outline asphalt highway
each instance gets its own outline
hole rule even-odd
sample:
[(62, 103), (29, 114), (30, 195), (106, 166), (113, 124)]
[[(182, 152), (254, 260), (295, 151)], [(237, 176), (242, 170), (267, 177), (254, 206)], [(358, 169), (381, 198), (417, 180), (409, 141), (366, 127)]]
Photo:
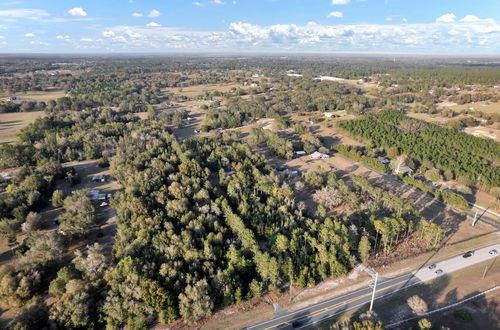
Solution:
[[(331, 299), (299, 310), (274, 317), (273, 319), (250, 326), (244, 329), (252, 330), (271, 329), (304, 329), (325, 320), (342, 314), (347, 311), (370, 303), (373, 287), (368, 287), (350, 293), (343, 296)], [(393, 278), (379, 280), (377, 284), (374, 305), (377, 306), (376, 300), (420, 283), (434, 279), (457, 270), (465, 268), (484, 261), (495, 258), (497, 255), (489, 253), (495, 249), (500, 254), (500, 243), (488, 247), (476, 250), (472, 256), (465, 258), (461, 255), (442, 261), (433, 265), (428, 265), (410, 273)]]

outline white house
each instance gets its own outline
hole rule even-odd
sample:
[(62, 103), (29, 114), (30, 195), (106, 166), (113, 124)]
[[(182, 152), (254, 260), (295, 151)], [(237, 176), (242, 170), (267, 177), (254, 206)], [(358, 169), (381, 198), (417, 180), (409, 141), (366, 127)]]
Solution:
[(292, 77), (300, 77), (304, 76), (302, 74), (292, 73), (287, 73), (287, 76)]
[(317, 152), (312, 153), (310, 156), (310, 158), (315, 160), (326, 159), (330, 157), (329, 155), (322, 153), (315, 151)]
[(307, 153), (304, 151), (295, 151), (295, 155), (299, 156), (303, 156)]
[(329, 76), (321, 76), (313, 78), (314, 80), (327, 81), (341, 81), (345, 79), (336, 77)]

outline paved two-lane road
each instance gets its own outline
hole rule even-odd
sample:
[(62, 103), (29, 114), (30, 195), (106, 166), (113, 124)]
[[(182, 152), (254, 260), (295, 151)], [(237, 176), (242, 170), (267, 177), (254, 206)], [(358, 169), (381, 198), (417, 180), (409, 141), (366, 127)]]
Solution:
[[(331, 299), (302, 309), (297, 311), (278, 316), (272, 319), (246, 328), (247, 330), (268, 329), (299, 329), (308, 327), (312, 325), (341, 314), (347, 311), (369, 303), (373, 289), (369, 287), (367, 288), (358, 290), (341, 297)], [(500, 244), (496, 244), (491, 246), (477, 250), (471, 257), (465, 258), (461, 255), (436, 263), (432, 270), (428, 267), (422, 268), (415, 271), (395, 278), (380, 280), (377, 285), (376, 299), (386, 296), (407, 288), (416, 284), (431, 280), (443, 275), (497, 257), (489, 253), (491, 250), (496, 249), (500, 254)], [(436, 270), (440, 270), (443, 272), (436, 275)]]

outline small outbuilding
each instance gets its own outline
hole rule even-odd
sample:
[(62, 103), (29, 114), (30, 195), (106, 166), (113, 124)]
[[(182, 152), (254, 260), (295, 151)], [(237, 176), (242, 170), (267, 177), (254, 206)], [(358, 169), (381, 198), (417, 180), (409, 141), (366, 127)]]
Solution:
[(398, 165), (394, 171), (397, 174), (402, 174), (406, 173), (410, 174), (413, 173), (413, 169), (410, 168), (410, 167), (403, 165)]
[(306, 152), (304, 151), (296, 151), (293, 153), (297, 156), (302, 156), (306, 155)]
[(310, 156), (310, 158), (315, 160), (326, 159), (330, 157), (329, 155), (328, 155), (317, 151), (313, 153)]

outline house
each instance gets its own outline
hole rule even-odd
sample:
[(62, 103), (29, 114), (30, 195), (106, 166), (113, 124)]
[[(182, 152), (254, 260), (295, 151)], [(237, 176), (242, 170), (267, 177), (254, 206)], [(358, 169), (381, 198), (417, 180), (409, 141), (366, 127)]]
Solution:
[(336, 77), (329, 76), (321, 76), (313, 78), (314, 80), (327, 81), (341, 81), (345, 79)]
[(401, 165), (399, 164), (394, 171), (396, 174), (400, 174), (409, 173), (409, 174), (413, 173), (413, 169), (410, 168), (410, 167), (403, 165)]
[(326, 112), (323, 113), (325, 117), (329, 118), (336, 117), (344, 117), (346, 115), (346, 111), (344, 110), (338, 110), (340, 111)]
[(303, 156), (307, 154), (306, 153), (305, 151), (295, 151), (295, 153), (294, 151), (295, 155), (299, 156)]
[(317, 152), (312, 153), (310, 156), (310, 158), (316, 160), (325, 159), (329, 158), (329, 155), (322, 153), (315, 151)]
[(494, 85), (493, 88), (498, 89), (500, 89), (500, 85)]
[(288, 73), (287, 76), (292, 77), (300, 77), (304, 76), (302, 74), (292, 73)]
[(257, 78), (261, 76), (258, 74), (253, 74), (252, 76), (253, 78)]
[(377, 157), (377, 160), (383, 164), (387, 164), (390, 163), (390, 160), (386, 159), (388, 158), (380, 157), (381, 156)]

